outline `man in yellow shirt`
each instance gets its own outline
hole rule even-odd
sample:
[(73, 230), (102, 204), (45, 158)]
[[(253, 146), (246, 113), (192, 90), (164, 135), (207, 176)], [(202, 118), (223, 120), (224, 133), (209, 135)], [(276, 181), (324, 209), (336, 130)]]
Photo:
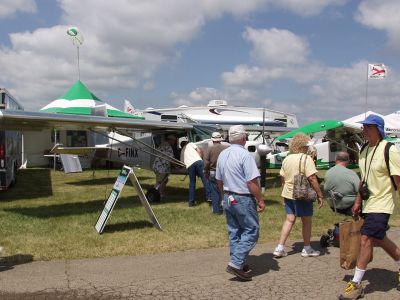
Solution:
[[(387, 141), (383, 140), (385, 135), (384, 130), (384, 121), (381, 117), (371, 114), (364, 121), (360, 122), (363, 126), (363, 131), (364, 137), (368, 143), (364, 148), (360, 154), (359, 163), (362, 181), (352, 211), (354, 217), (360, 216), (361, 211), (364, 218), (364, 223), (361, 229), (361, 246), (353, 279), (348, 283), (344, 292), (338, 299), (357, 299), (363, 297), (363, 289), (361, 282), (367, 266), (372, 254), (374, 246), (378, 246), (384, 249), (396, 262), (400, 268), (400, 248), (389, 239), (386, 234), (389, 219), (394, 209), (394, 201), (398, 198), (394, 185), (400, 186), (400, 156), (394, 145), (389, 148), (389, 169), (394, 181), (392, 183), (385, 160), (385, 148)], [(398, 290), (400, 287), (398, 282)]]

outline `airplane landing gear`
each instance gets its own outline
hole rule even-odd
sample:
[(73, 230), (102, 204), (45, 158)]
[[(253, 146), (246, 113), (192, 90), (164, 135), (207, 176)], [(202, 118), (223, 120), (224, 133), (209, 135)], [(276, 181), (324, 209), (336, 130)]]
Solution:
[(147, 191), (146, 196), (149, 202), (153, 203), (157, 203), (160, 202), (160, 194), (158, 190), (158, 189), (154, 188), (151, 188)]

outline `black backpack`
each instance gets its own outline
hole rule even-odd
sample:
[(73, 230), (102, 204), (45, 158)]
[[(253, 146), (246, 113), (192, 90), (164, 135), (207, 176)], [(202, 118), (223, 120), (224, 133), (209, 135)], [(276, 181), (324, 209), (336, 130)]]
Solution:
[[(389, 153), (390, 147), (394, 145), (394, 144), (390, 142), (386, 142), (388, 143), (385, 146), (384, 153), (384, 157), (385, 161), (389, 174), (391, 181), (395, 190), (397, 191), (397, 187), (393, 177), (391, 174), (390, 170), (389, 159)], [(364, 149), (365, 149), (368, 144), (369, 143), (364, 143), (366, 144), (363, 144), (360, 150), (360, 155)]]

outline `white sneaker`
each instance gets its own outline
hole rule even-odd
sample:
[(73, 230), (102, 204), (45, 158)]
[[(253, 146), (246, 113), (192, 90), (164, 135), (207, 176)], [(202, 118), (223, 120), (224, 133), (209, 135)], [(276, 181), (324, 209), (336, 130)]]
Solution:
[(273, 252), (273, 256), (276, 258), (286, 257), (288, 255), (286, 251), (284, 249), (278, 250), (278, 248), (275, 248), (275, 251)]
[(306, 251), (303, 247), (302, 253), (301, 251), (301, 256), (304, 257), (316, 257), (320, 255), (320, 251), (315, 250), (311, 248), (309, 251)]

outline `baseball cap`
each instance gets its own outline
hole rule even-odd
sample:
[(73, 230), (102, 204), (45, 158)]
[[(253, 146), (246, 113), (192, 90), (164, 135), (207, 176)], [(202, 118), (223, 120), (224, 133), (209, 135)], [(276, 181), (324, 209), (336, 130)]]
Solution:
[(245, 129), (243, 125), (233, 125), (235, 126), (231, 126), (229, 130), (229, 136), (230, 140), (234, 140), (234, 139), (242, 137), (244, 135), (246, 135), (246, 133)]
[(363, 121), (357, 122), (365, 125), (376, 125), (379, 132), (382, 138), (386, 137), (385, 136), (384, 125), (384, 120), (383, 118), (379, 116), (374, 114), (371, 114), (367, 116), (367, 118)]
[(223, 139), (220, 133), (218, 132), (213, 132), (212, 135), (212, 141), (217, 142), (222, 141)]

